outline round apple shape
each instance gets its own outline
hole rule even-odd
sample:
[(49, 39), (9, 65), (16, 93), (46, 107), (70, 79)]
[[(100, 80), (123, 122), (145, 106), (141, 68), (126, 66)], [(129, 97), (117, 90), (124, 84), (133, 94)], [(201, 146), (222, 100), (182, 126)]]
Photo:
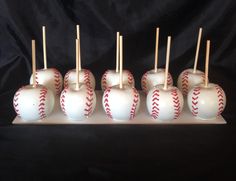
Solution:
[(188, 93), (190, 89), (191, 90), (194, 86), (204, 82), (205, 78), (205, 76), (204, 72), (200, 71), (201, 70), (197, 70), (196, 69), (195, 74), (193, 69), (186, 69), (180, 74), (178, 78), (177, 85), (180, 90), (183, 94), (185, 97)]
[(226, 104), (226, 98), (225, 93), (222, 88), (218, 85), (217, 84), (209, 83), (207, 87), (203, 84), (198, 85), (192, 88), (188, 94), (187, 98), (188, 106), (194, 116), (199, 118), (202, 119), (213, 119), (217, 117), (218, 116), (220, 116), (224, 109)]
[(130, 85), (123, 85), (123, 88), (121, 88), (117, 85), (112, 87), (108, 87), (104, 92), (102, 100), (104, 110), (105, 110), (107, 116), (112, 119), (115, 120), (122, 120), (124, 121), (133, 119), (137, 113), (139, 109), (140, 101), (140, 97), (138, 91), (133, 87), (128, 86)]
[[(102, 90), (104, 90), (108, 88), (109, 87), (111, 87), (119, 84), (119, 72), (117, 72), (114, 70), (107, 70), (103, 75), (101, 81), (101, 86)], [(136, 86), (135, 85), (134, 77), (133, 76), (131, 72), (127, 70), (123, 70), (123, 84), (126, 84), (132, 87)]]
[[(52, 90), (55, 95), (60, 95), (63, 86), (62, 85), (63, 83), (62, 76), (58, 70), (54, 68), (49, 68), (45, 69), (40, 69), (36, 71), (36, 83), (45, 86), (51, 90)], [(30, 83), (31, 85), (33, 82), (32, 76), (31, 74)]]
[(52, 111), (54, 107), (54, 95), (52, 91), (44, 86), (40, 85), (36, 85), (36, 87), (33, 87), (33, 85), (28, 85), (19, 89), (15, 94), (13, 99), (13, 103), (14, 109), (17, 114), (22, 120), (27, 121), (33, 121), (43, 119), (49, 115)]
[(93, 112), (95, 108), (96, 104), (96, 95), (93, 89), (90, 87), (86, 85), (82, 84), (79, 85), (79, 89), (77, 91), (76, 86), (76, 84), (71, 84), (71, 85), (65, 88), (62, 92), (60, 98), (60, 103), (61, 109), (65, 115), (69, 118), (73, 120), (82, 120), (90, 116)]
[[(91, 71), (90, 71), (87, 69), (81, 69), (79, 72), (80, 76), (79, 77), (79, 82), (80, 84), (84, 84), (93, 88), (94, 90), (95, 88), (95, 80), (94, 76)], [(64, 87), (68, 87), (71, 83), (72, 84), (76, 83), (76, 69), (71, 69), (73, 70), (69, 70), (66, 74), (64, 78)]]
[(168, 88), (164, 90), (164, 85), (158, 85), (154, 87), (148, 92), (146, 101), (147, 109), (152, 118), (164, 121), (169, 121), (175, 119), (177, 119), (182, 111), (184, 102), (183, 100), (183, 96), (182, 94), (177, 87), (172, 86), (168, 86)]
[[(155, 71), (154, 69), (146, 72), (142, 77), (141, 81), (141, 85), (142, 89), (145, 93), (149, 93), (147, 92), (152, 88), (157, 85), (164, 84), (165, 74), (165, 69), (158, 68), (156, 72)], [(168, 78), (167, 82), (169, 86), (171, 86), (173, 85), (173, 81), (172, 77), (170, 73), (168, 73)]]

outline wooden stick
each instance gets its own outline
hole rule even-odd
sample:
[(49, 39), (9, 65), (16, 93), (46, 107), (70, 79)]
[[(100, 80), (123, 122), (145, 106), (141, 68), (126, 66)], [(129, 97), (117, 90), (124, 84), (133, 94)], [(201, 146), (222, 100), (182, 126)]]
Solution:
[(35, 40), (32, 40), (32, 70), (33, 82), (33, 86), (35, 89), (36, 85), (36, 53), (35, 48), (36, 50), (35, 44)]
[(79, 25), (76, 25), (77, 38), (78, 40), (80, 38), (80, 34)]
[(47, 69), (47, 60), (46, 45), (46, 32), (45, 28), (46, 30), (45, 26), (42, 26), (42, 30), (43, 42), (43, 53), (44, 65), (44, 69)]
[(80, 44), (79, 46), (79, 41), (80, 40), (76, 39), (76, 90), (79, 90), (79, 60), (80, 62), (79, 55), (79, 48)]
[(79, 42), (79, 63), (80, 61), (79, 66), (79, 71), (81, 71), (81, 55), (80, 42), (80, 29), (79, 25), (76, 25), (77, 34), (77, 38)]
[(168, 78), (169, 63), (170, 51), (171, 40), (171, 36), (168, 36), (167, 46), (166, 57), (165, 73), (164, 86), (164, 90), (167, 90), (168, 86), (167, 82)]
[(119, 51), (120, 55), (120, 68), (119, 66), (120, 74), (120, 78), (119, 82), (120, 80), (119, 88), (122, 89), (123, 87), (123, 36), (120, 36), (119, 39), (120, 43), (119, 41), (120, 49)]
[(210, 40), (207, 40), (206, 54), (205, 65), (205, 87), (208, 87), (208, 79), (209, 65), (209, 61), (210, 47)]
[(154, 70), (155, 74), (157, 72), (158, 60), (158, 53), (159, 39), (159, 28), (160, 27), (156, 28), (156, 36), (155, 51), (155, 59)]
[(121, 33), (117, 32), (116, 43), (116, 73), (120, 72), (119, 71), (119, 40), (120, 34)]
[(197, 44), (195, 57), (194, 66), (193, 73), (196, 73), (198, 61), (199, 53), (200, 46), (202, 33), (202, 28), (199, 28), (198, 39)]

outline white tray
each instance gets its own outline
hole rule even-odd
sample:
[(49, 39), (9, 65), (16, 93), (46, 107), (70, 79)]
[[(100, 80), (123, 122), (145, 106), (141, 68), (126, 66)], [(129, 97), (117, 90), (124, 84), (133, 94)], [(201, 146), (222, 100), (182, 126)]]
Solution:
[(18, 117), (17, 117), (13, 120), (13, 124), (32, 124), (38, 125), (61, 124), (226, 124), (226, 122), (222, 116), (220, 116), (214, 119), (208, 120), (202, 120), (194, 118), (191, 113), (188, 109), (186, 104), (185, 104), (183, 112), (181, 114), (178, 119), (173, 120), (169, 121), (165, 121), (155, 120), (151, 118), (147, 111), (146, 106), (145, 96), (143, 92), (142, 91), (138, 92), (140, 93), (141, 101), (140, 108), (138, 113), (133, 120), (125, 121), (114, 121), (108, 118), (105, 113), (102, 107), (102, 91), (96, 91), (97, 99), (97, 103), (96, 108), (94, 112), (90, 117), (85, 119), (86, 120), (78, 121), (74, 121), (70, 120), (64, 115), (60, 109), (59, 101), (59, 97), (57, 97), (55, 106), (54, 110), (52, 114), (46, 118), (42, 120), (32, 121), (24, 121)]

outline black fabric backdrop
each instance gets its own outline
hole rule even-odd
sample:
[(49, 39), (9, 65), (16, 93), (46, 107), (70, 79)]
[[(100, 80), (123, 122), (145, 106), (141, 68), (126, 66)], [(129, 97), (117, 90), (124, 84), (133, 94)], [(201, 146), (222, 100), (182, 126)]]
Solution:
[[(33, 1), (1, 0), (0, 5), (0, 166), (0, 180), (45, 180), (50, 178), (60, 180), (128, 180), (167, 179), (199, 180), (204, 178), (208, 180), (214, 179), (235, 180), (235, 139), (236, 133), (235, 114), (236, 88), (235, 84), (236, 30), (236, 4), (233, 0), (229, 1), (213, 0), (206, 1), (170, 0), (145, 0), (136, 1), (126, 0), (81, 1), (69, 0), (37, 0)], [(115, 45), (116, 31), (120, 31), (124, 37), (124, 67), (134, 74), (137, 88), (140, 89), (140, 80), (143, 73), (153, 67), (155, 36), (155, 27), (160, 26), (159, 66), (164, 67), (167, 36), (172, 35), (170, 71), (175, 80), (181, 71), (193, 65), (198, 29), (201, 25), (203, 29), (203, 36), (199, 59), (199, 69), (204, 70), (205, 44), (207, 39), (211, 40), (210, 68), (209, 77), (212, 82), (220, 84), (225, 90), (227, 97), (227, 105), (223, 115), (228, 123), (227, 125), (214, 125), (176, 126), (164, 125), (160, 126), (130, 125), (112, 125), (38, 126), (22, 126), (10, 125), (15, 115), (12, 105), (12, 99), (15, 92), (19, 87), (28, 83), (31, 72), (31, 39), (36, 39), (37, 53), (37, 68), (43, 68), (42, 50), (41, 25), (47, 25), (47, 42), (48, 66), (58, 68), (63, 75), (70, 69), (75, 67), (75, 24), (80, 24), (81, 32), (82, 67), (90, 69), (94, 73), (97, 83), (96, 89), (100, 89), (100, 78), (106, 69), (114, 69), (115, 63)]]

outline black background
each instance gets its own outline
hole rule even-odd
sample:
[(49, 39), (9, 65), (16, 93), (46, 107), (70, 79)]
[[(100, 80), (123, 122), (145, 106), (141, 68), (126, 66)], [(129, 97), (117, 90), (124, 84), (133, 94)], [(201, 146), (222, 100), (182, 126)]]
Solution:
[[(235, 47), (236, 33), (236, 4), (233, 0), (229, 1), (213, 0), (206, 1), (170, 0), (142, 0), (138, 1), (124, 0), (83, 1), (67, 0), (39, 0), (31, 1), (1, 0), (0, 5), (0, 166), (0, 180), (45, 180), (50, 178), (60, 180), (141, 180), (152, 179), (173, 180), (179, 178), (186, 180), (214, 179), (235, 180), (235, 149), (236, 139), (235, 108), (236, 95), (235, 73), (236, 65), (235, 60), (236, 54)], [(100, 79), (105, 70), (115, 68), (115, 47), (116, 31), (120, 31), (124, 37), (124, 67), (134, 74), (137, 88), (140, 89), (140, 80), (143, 73), (153, 67), (155, 36), (155, 27), (160, 26), (159, 66), (164, 67), (166, 49), (167, 35), (172, 35), (170, 66), (170, 71), (176, 82), (179, 73), (183, 70), (193, 66), (197, 36), (199, 27), (204, 27), (199, 59), (199, 69), (204, 71), (205, 46), (207, 38), (211, 40), (210, 68), (209, 78), (212, 82), (220, 84), (226, 92), (227, 98), (227, 105), (223, 115), (227, 121), (227, 125), (184, 125), (180, 126), (160, 125), (149, 126), (141, 125), (115, 125), (33, 126), (14, 126), (10, 124), (15, 116), (12, 105), (12, 99), (15, 92), (18, 88), (28, 83), (31, 72), (31, 39), (36, 39), (37, 55), (37, 68), (43, 68), (42, 50), (41, 25), (47, 25), (47, 39), (48, 67), (56, 67), (63, 75), (70, 69), (75, 67), (75, 24), (80, 24), (81, 34), (82, 67), (90, 69), (94, 73), (97, 83), (96, 89), (100, 89)]]

